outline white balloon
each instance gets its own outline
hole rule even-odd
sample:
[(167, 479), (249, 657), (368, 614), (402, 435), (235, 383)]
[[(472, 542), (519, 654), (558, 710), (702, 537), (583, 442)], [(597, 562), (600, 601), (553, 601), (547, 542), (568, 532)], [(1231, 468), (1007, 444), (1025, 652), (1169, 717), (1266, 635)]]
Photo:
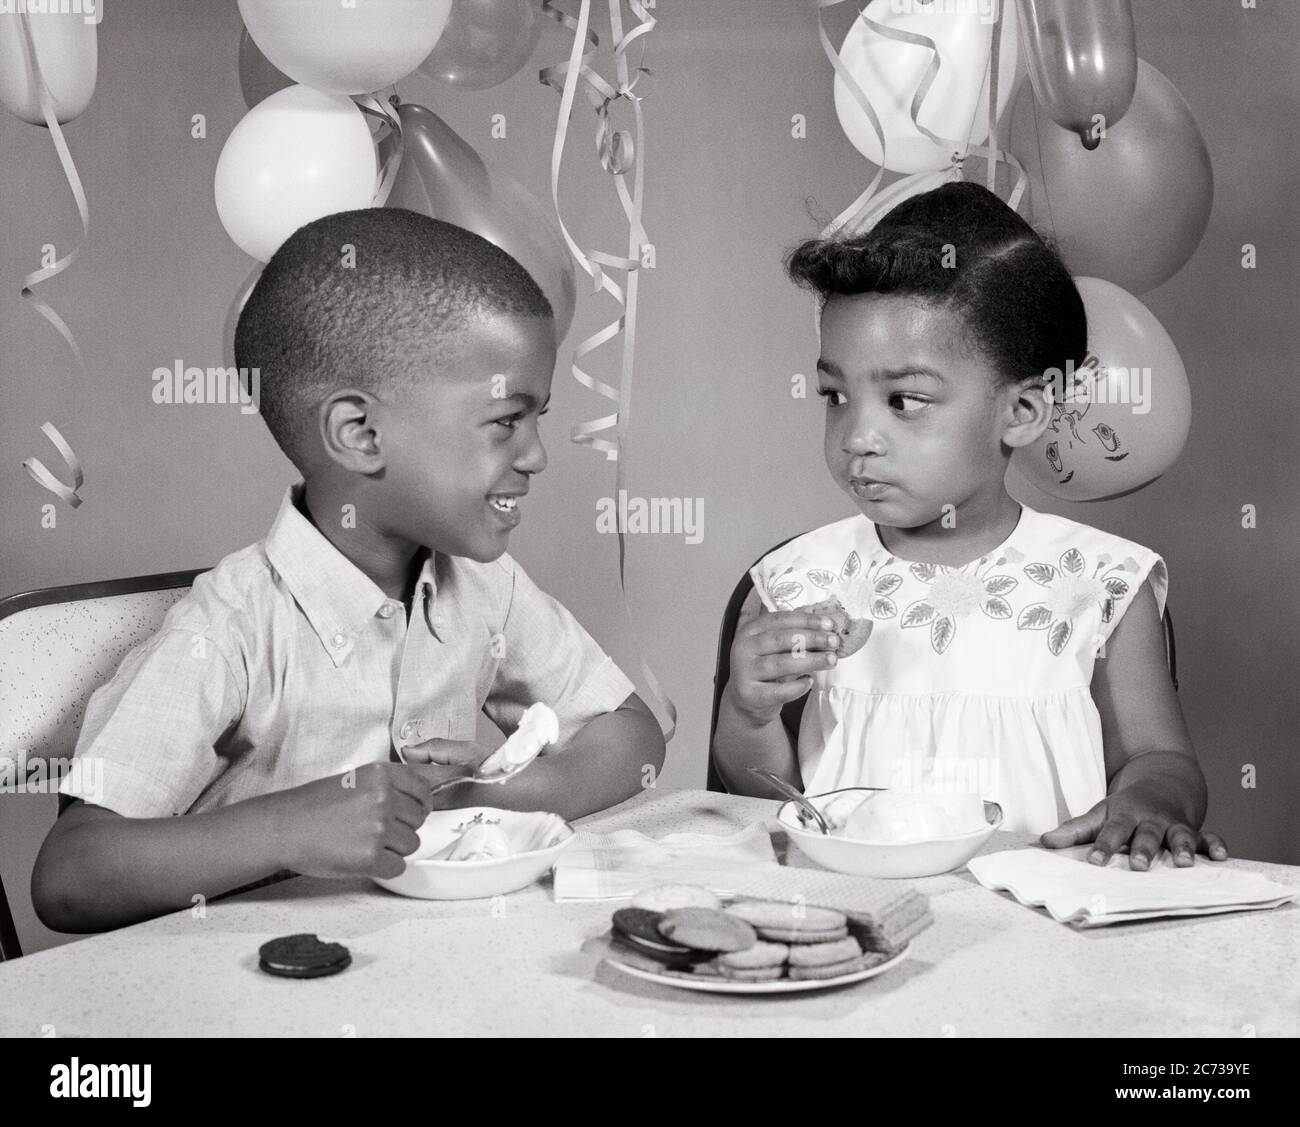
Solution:
[(238, 0), (239, 10), (250, 35), (270, 62), (293, 80), (327, 92), (347, 94), (374, 92), (404, 79), (430, 54), (443, 32), (450, 13), (450, 0)]
[(376, 186), (377, 163), (374, 144), (364, 115), (349, 98), (295, 84), (264, 99), (239, 121), (224, 145), (216, 167), (214, 190), (217, 211), (228, 234), (248, 255), (265, 262), (288, 236), (305, 224), (329, 214), (371, 206)]
[[(921, 107), (920, 124), (941, 137), (976, 145), (988, 139), (988, 66), (992, 43), (993, 23), (980, 14), (985, 5), (973, 3), (898, 4), (896, 0), (872, 0), (864, 14), (889, 29), (921, 34), (935, 41), (941, 65)], [(910, 114), (911, 102), (933, 55), (924, 47), (886, 39), (858, 18), (843, 41), (839, 57), (858, 82), (880, 121), (886, 137), (885, 168), (911, 173), (943, 168), (950, 163), (952, 151), (936, 145), (916, 129)], [(879, 166), (882, 156), (878, 136), (847, 83), (836, 74), (834, 86), (835, 111), (849, 140), (869, 160)], [(997, 113), (1001, 115), (1010, 101), (1016, 76), (1017, 42), (1015, 6), (1002, 0), (1003, 17), (999, 53)]]
[[(52, 96), (56, 120), (61, 124), (71, 121), (84, 111), (93, 95), (97, 76), (97, 24), (86, 20), (84, 14), (70, 10), (61, 11), (55, 10), (29, 13), (29, 24), (41, 75)], [(38, 125), (46, 124), (22, 29), (22, 14), (11, 3), (0, 14), (0, 103), (25, 122)]]

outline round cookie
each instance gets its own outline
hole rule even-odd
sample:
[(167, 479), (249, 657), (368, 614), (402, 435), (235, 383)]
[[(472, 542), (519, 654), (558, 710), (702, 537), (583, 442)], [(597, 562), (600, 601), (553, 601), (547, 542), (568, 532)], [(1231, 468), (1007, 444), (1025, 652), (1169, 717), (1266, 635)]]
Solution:
[(836, 963), (813, 966), (790, 966), (788, 973), (791, 980), (797, 981), (831, 979), (865, 969), (871, 964), (860, 954), (854, 958)]
[(794, 944), (826, 943), (844, 939), (848, 935), (847, 920), (843, 913), (827, 908), (801, 906), (799, 915), (795, 915), (795, 906), (787, 902), (773, 901), (743, 900), (730, 905), (726, 912), (749, 923), (763, 940)]
[(300, 933), (270, 940), (259, 947), (259, 968), (268, 974), (291, 978), (313, 978), (339, 973), (352, 963), (349, 950), (341, 944), (321, 941), (315, 934)]
[(826, 966), (860, 958), (862, 951), (856, 940), (851, 938), (846, 938), (841, 940), (815, 944), (804, 944), (791, 946), (788, 958), (791, 968), (798, 967)]
[(758, 936), (753, 927), (738, 917), (713, 909), (688, 907), (667, 912), (658, 925), (658, 933), (665, 939), (700, 951), (717, 952), (735, 952), (747, 949), (758, 943)]
[(696, 886), (666, 884), (640, 890), (631, 900), (631, 907), (660, 912), (664, 912), (689, 907), (721, 909), (721, 900), (713, 893), (707, 889)]
[(751, 947), (737, 952), (727, 953), (718, 956), (718, 962), (722, 967), (737, 970), (751, 970), (775, 967), (780, 968), (786, 961), (791, 949), (785, 944), (765, 942), (760, 940)]
[(854, 654), (864, 646), (874, 628), (871, 618), (861, 619), (851, 617), (838, 597), (832, 597), (816, 604), (798, 608), (812, 614), (822, 615), (833, 622), (835, 631), (840, 637), (840, 644), (835, 651), (838, 659), (846, 658)]
[(750, 968), (738, 968), (719, 963), (719, 967), (722, 977), (733, 981), (754, 982), (763, 982), (780, 980), (784, 975), (786, 969), (782, 966), (777, 966)]

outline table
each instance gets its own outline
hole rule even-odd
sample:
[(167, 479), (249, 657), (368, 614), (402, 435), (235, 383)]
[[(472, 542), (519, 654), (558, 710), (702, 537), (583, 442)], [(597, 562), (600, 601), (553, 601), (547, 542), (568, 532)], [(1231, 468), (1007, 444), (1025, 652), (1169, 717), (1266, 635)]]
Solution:
[[(848, 988), (812, 994), (755, 997), (691, 994), (629, 977), (600, 962), (589, 941), (607, 929), (611, 903), (555, 904), (547, 882), (494, 901), (431, 902), (402, 898), (361, 879), (335, 881), (303, 877), (0, 964), (0, 1035), (347, 1036), (403, 1035), (786, 1036), (1295, 1036), (1300, 1034), (1300, 904), (1265, 912), (1144, 922), (1080, 932), (979, 885), (964, 871), (910, 882), (931, 899), (936, 923), (914, 941), (909, 957), (888, 973)], [(648, 793), (576, 824), (596, 833), (629, 828), (657, 836), (682, 831), (725, 834), (774, 815), (774, 802), (689, 790)], [(278, 980), (257, 970), (257, 948), (273, 936), (306, 931), (347, 943), (354, 964), (341, 975), (309, 981)], [(1300, 867), (1234, 860), (1228, 863), (1300, 888)], [(1029, 835), (998, 833), (985, 851), (1031, 846)], [(811, 864), (792, 848), (789, 863)]]

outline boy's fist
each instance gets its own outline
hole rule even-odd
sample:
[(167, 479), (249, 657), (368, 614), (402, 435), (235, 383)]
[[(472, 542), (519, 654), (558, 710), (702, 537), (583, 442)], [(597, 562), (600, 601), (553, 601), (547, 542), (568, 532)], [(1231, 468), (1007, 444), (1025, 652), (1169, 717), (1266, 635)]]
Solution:
[(333, 776), (281, 792), (277, 831), (285, 844), (285, 866), (300, 874), (325, 877), (366, 876), (392, 878), (404, 870), (404, 858), (419, 848), (418, 830), (432, 806), (429, 790), (438, 782), (466, 774), (463, 767), (371, 763), (341, 775)]

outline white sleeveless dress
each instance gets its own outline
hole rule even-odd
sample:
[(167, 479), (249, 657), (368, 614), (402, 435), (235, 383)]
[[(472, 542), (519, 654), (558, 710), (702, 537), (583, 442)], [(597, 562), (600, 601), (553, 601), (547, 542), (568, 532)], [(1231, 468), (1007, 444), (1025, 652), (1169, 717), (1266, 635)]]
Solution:
[(814, 677), (799, 732), (798, 757), (806, 793), (816, 794), (854, 785), (914, 790), (978, 791), (1003, 806), (1004, 829), (1040, 833), (1086, 811), (1106, 794), (1101, 723), (1089, 686), (1104, 645), (1143, 582), (1150, 581), (1159, 612), (1164, 613), (1168, 574), (1163, 559), (1145, 547), (1089, 526), (1023, 506), (1017, 526), (1002, 544), (960, 569), (894, 558), (882, 544), (875, 524), (860, 514), (808, 532), (765, 557), (750, 572), (766, 609), (794, 609), (837, 596), (851, 616), (872, 619), (873, 630), (864, 648)]

